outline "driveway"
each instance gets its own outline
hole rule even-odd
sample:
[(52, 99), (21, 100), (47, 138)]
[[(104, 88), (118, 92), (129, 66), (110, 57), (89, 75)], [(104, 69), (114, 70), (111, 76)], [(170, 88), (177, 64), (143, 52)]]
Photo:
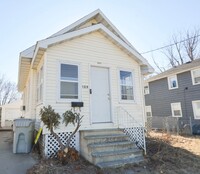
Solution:
[(12, 150), (13, 148), (13, 132), (11, 131), (0, 131), (0, 174), (26, 174), (26, 170), (34, 165), (37, 161), (32, 158), (30, 154), (13, 154)]

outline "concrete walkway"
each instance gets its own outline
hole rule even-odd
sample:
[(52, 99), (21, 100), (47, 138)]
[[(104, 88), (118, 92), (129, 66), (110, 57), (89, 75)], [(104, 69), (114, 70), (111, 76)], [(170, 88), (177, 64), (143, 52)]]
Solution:
[(12, 145), (13, 137), (13, 132), (11, 131), (0, 131), (0, 174), (26, 174), (27, 169), (28, 169), (34, 165), (37, 161), (32, 158), (31, 155), (27, 154), (13, 154), (12, 150), (13, 148), (13, 143)]

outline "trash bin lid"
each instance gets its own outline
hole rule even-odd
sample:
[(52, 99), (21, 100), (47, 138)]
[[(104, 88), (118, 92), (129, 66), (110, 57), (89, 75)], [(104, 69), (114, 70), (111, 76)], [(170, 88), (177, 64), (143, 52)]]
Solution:
[(29, 127), (30, 125), (33, 121), (32, 119), (18, 118), (20, 119), (15, 119), (14, 122), (14, 126), (17, 127)]

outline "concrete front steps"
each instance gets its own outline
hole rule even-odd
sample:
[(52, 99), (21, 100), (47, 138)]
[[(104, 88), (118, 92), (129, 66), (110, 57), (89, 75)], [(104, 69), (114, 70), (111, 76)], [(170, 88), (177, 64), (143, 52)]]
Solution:
[(143, 151), (137, 148), (137, 147), (133, 142), (129, 141), (129, 137), (122, 132), (121, 130), (117, 129), (105, 129), (101, 130), (92, 130), (80, 131), (80, 149), (81, 155), (89, 161), (94, 164), (100, 167), (100, 168), (113, 167), (120, 167), (126, 164), (139, 163), (137, 162), (143, 161)]

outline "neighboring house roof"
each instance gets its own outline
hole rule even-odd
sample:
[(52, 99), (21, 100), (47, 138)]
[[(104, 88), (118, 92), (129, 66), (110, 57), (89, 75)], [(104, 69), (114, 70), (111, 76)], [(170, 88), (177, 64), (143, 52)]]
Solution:
[(170, 69), (166, 71), (154, 76), (149, 78), (149, 79), (146, 80), (146, 82), (149, 82), (161, 79), (167, 77), (171, 75), (182, 73), (188, 71), (189, 71), (198, 67), (200, 67), (200, 58), (195, 60), (194, 60), (178, 66)]
[(155, 70), (152, 67), (144, 57), (139, 54), (136, 50), (119, 31), (107, 18), (102, 12), (98, 9), (74, 23), (56, 33), (45, 39), (38, 41), (36, 44), (20, 53), (19, 69), (18, 82), (18, 87), (19, 91), (22, 91), (25, 85), (28, 75), (30, 68), (36, 69), (43, 55), (47, 48), (53, 45), (61, 43), (74, 38), (78, 37), (97, 31), (101, 32), (104, 35), (110, 40), (122, 49), (128, 54), (136, 61), (139, 63), (143, 70), (146, 74), (151, 73)]

